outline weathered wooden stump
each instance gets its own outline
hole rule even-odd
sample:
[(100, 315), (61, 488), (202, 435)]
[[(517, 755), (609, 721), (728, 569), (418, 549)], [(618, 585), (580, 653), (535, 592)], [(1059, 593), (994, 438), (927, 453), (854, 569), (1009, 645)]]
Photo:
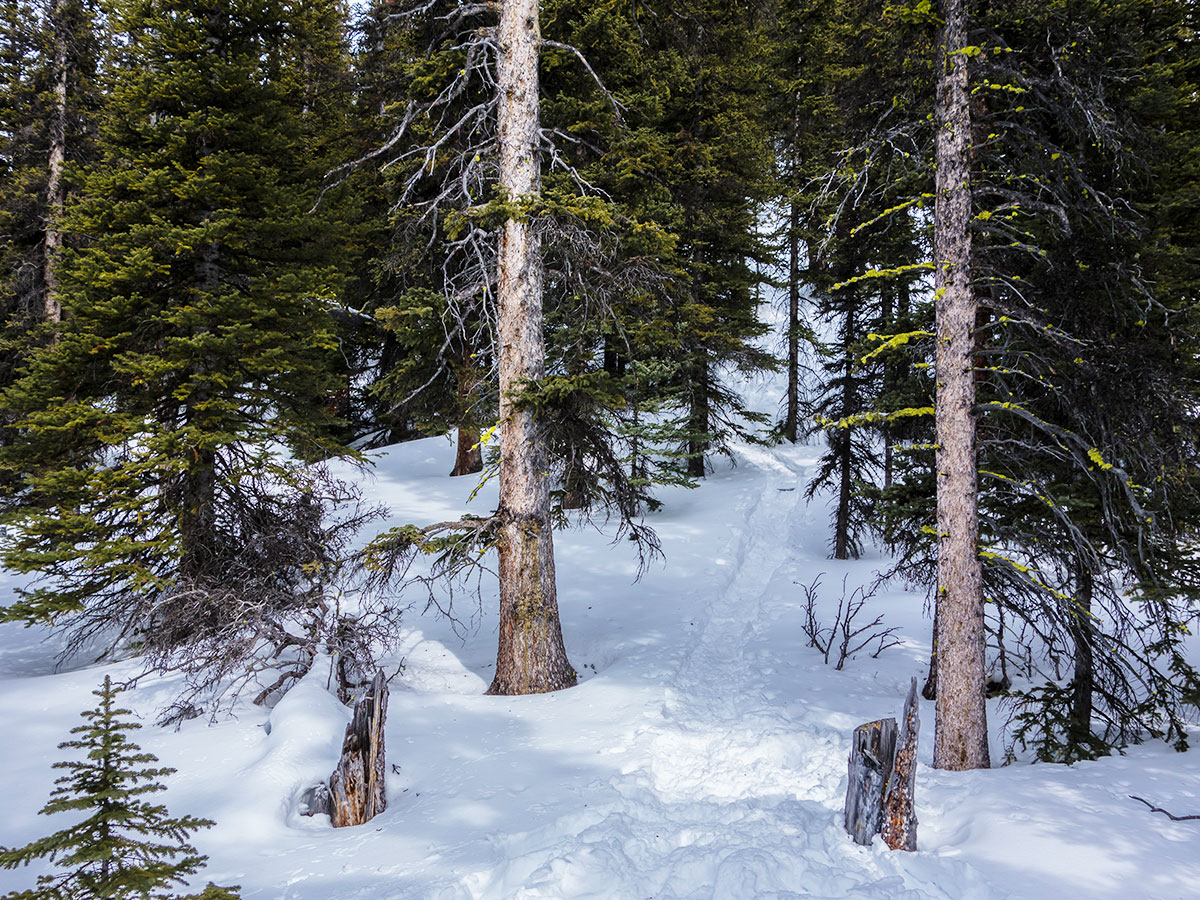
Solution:
[(884, 790), (891, 774), (896, 750), (897, 724), (893, 717), (859, 725), (854, 731), (849, 759), (849, 780), (845, 810), (845, 828), (857, 844), (869, 845), (874, 835), (879, 832), (882, 814)]
[(332, 823), (335, 828), (365, 823), (386, 808), (384, 728), (388, 698), (388, 689), (381, 670), (375, 676), (369, 693), (355, 704), (351, 722), (347, 725), (341, 757), (329, 781)]
[(913, 851), (917, 850), (917, 819), (915, 814), (914, 803), (917, 746), (919, 731), (919, 706), (917, 698), (917, 680), (914, 676), (905, 704), (898, 746), (892, 772), (885, 789), (881, 835), (889, 848)]

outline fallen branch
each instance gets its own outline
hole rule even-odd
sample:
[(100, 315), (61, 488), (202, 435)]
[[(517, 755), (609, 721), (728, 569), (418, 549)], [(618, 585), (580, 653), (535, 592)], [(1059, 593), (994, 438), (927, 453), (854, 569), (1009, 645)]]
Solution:
[(1145, 799), (1135, 795), (1127, 795), (1132, 799), (1136, 800), (1144, 804), (1151, 810), (1155, 812), (1161, 813), (1173, 821), (1200, 820), (1200, 815), (1188, 815), (1178, 816), (1171, 813), (1164, 809), (1153, 805)]

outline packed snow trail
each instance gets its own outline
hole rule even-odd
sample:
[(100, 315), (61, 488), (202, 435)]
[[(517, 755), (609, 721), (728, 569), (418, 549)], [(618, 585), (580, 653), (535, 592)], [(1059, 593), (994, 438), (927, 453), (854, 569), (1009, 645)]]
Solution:
[[(1194, 849), (1200, 824), (1167, 820), (1128, 800), (1135, 793), (1181, 813), (1200, 811), (1200, 755), (1151, 744), (1110, 759), (1068, 767), (1016, 765), (984, 772), (949, 773), (918, 767), (919, 853), (853, 845), (840, 826), (850, 731), (861, 722), (898, 713), (910, 678), (923, 673), (929, 649), (923, 598), (896, 587), (879, 592), (869, 609), (900, 628), (905, 642), (876, 659), (862, 653), (838, 672), (803, 635), (803, 585), (824, 572), (817, 613), (829, 625), (840, 594), (870, 582), (890, 562), (872, 551), (857, 563), (829, 560), (827, 504), (802, 498), (821, 448), (739, 445), (733, 469), (722, 461), (697, 490), (664, 490), (665, 509), (651, 517), (667, 556), (637, 583), (633, 549), (589, 527), (556, 534), (560, 595), (568, 653), (582, 679), (572, 690), (529, 697), (484, 697), (495, 657), (495, 594), (486, 590), (478, 610), (462, 605), (462, 626), (410, 613), (392, 666), (406, 663), (392, 687), (387, 733), (389, 808), (365, 826), (333, 831), (326, 818), (300, 817), (296, 801), (304, 788), (328, 776), (335, 763), (348, 713), (326, 689), (328, 671), (317, 669), (270, 711), (248, 706), (217, 726), (195, 719), (176, 732), (148, 725), (178, 687), (173, 678), (147, 679), (121, 699), (148, 723), (134, 738), (177, 772), (160, 798), (173, 812), (217, 820), (193, 840), (210, 861), (196, 883), (241, 884), (245, 900), (776, 900), (784, 898), (860, 898), (864, 900), (1020, 900), (1083, 896), (1093, 900), (1197, 900), (1200, 868)], [(3, 624), (0, 634), (0, 783), (10, 814), (0, 818), (0, 846), (18, 846), (65, 824), (37, 815), (52, 785), (57, 749), (106, 672), (119, 680), (138, 671), (137, 660), (53, 673), (54, 644), (39, 644), (34, 632)], [(426, 522), (493, 508), (494, 484), (469, 503), (470, 480), (447, 478), (454, 446), (433, 438), (382, 453), (369, 494), (393, 508), (393, 522)], [(31, 886), (37, 870), (0, 871), (0, 892)], [(921, 763), (931, 756), (933, 704), (923, 704)], [(1004, 712), (992, 702), (993, 748), (999, 757)]]
[(579, 898), (655, 898), (659, 900), (826, 897), (850, 898), (951, 896), (904, 890), (904, 877), (891, 865), (862, 865), (869, 852), (848, 843), (838, 825), (845, 767), (845, 735), (833, 727), (796, 721), (800, 706), (770, 687), (770, 676), (795, 666), (764, 638), (795, 605), (778, 599), (797, 595), (788, 573), (793, 554), (787, 538), (811, 524), (811, 511), (803, 499), (805, 467), (793, 454), (742, 445), (737, 448), (738, 486), (728, 542), (697, 582), (684, 607), (696, 610), (686, 641), (675, 653), (670, 671), (661, 680), (662, 706), (643, 715), (620, 753), (630, 761), (606, 786), (610, 798), (586, 816), (568, 815), (546, 827), (502, 839), (502, 866), (466, 879), (472, 900)]

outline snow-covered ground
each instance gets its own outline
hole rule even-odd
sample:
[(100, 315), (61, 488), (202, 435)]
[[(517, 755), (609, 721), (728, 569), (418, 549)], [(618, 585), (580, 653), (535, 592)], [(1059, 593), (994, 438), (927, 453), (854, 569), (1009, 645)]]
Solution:
[[(924, 702), (917, 790), (919, 852), (908, 854), (852, 844), (841, 824), (850, 733), (859, 722), (899, 713), (910, 677), (924, 674), (930, 633), (921, 597), (896, 589), (876, 595), (871, 610), (899, 627), (904, 642), (876, 659), (861, 655), (836, 672), (803, 637), (803, 583), (823, 572), (822, 613), (831, 618), (845, 575), (851, 590), (888, 563), (876, 555), (850, 564), (827, 560), (828, 509), (802, 498), (820, 448), (738, 445), (735, 467), (723, 461), (697, 491), (671, 490), (652, 519), (667, 555), (637, 582), (634, 547), (588, 527), (556, 535), (561, 611), (568, 652), (581, 677), (579, 687), (555, 694), (514, 698), (484, 697), (495, 659), (495, 589), (485, 589), (480, 617), (467, 600), (465, 639), (444, 620), (410, 615), (388, 713), (388, 810), (365, 826), (338, 830), (297, 813), (297, 793), (332, 771), (348, 714), (326, 690), (326, 670), (314, 672), (270, 711), (251, 707), (215, 726), (195, 719), (176, 732), (152, 726), (155, 711), (171, 697), (172, 681), (148, 681), (122, 697), (146, 722), (132, 737), (177, 771), (162, 797), (171, 810), (217, 820), (193, 840), (211, 858), (200, 879), (241, 884), (244, 898), (302, 900), (584, 900), (734, 900), (798, 898), (1200, 898), (1200, 821), (1172, 822), (1128, 798), (1135, 793), (1177, 813), (1200, 813), (1200, 751), (1178, 754), (1158, 743), (1133, 748), (1125, 755), (1068, 767), (1020, 763), (967, 774), (931, 770), (933, 708)], [(66, 823), (37, 815), (51, 787), (57, 750), (107, 671), (119, 678), (137, 671), (137, 661), (54, 672), (55, 646), (36, 631), (0, 626), (0, 845), (16, 846)], [(388, 504), (395, 522), (428, 522), (494, 505), (494, 485), (468, 503), (472, 480), (448, 478), (454, 446), (443, 438), (396, 447), (380, 456), (367, 492)], [(37, 870), (0, 871), (0, 891), (30, 886)], [(993, 756), (1001, 761), (1003, 711), (990, 702)]]

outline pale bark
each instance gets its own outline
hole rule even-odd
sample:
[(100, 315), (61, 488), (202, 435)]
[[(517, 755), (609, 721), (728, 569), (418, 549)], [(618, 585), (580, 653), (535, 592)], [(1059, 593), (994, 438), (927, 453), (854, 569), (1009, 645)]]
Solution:
[(977, 473), (975, 430), (974, 332), (977, 306), (970, 281), (970, 218), (969, 149), (970, 119), (966, 47), (966, 13), (963, 0), (944, 0), (944, 26), (939, 56), (936, 156), (936, 194), (934, 251), (937, 352), (936, 356), (937, 510), (938, 543), (937, 640), (938, 663), (934, 766), (946, 769), (986, 768), (990, 765), (986, 723), (984, 613), (978, 543)]
[(50, 142), (48, 164), (47, 203), (44, 236), (43, 281), (43, 319), (51, 323), (61, 322), (61, 306), (59, 295), (57, 267), (62, 245), (61, 221), (65, 204), (65, 186), (63, 178), (66, 155), (66, 139), (70, 33), (67, 0), (56, 0), (53, 9), (52, 21), (54, 37), (53, 102), (49, 125)]
[[(500, 418), (500, 486), (498, 559), (500, 590), (500, 630), (496, 671), (489, 694), (519, 694), (543, 692), (573, 686), (577, 677), (565, 653), (558, 613), (549, 496), (548, 465), (533, 411), (521, 408), (515, 399), (525, 384), (545, 375), (542, 299), (543, 269), (540, 239), (525, 215), (515, 215), (506, 222), (500, 241), (498, 266)], [(537, 0), (503, 0), (498, 33), (498, 136), (501, 186), (510, 201), (518, 202), (536, 197), (540, 189), (538, 64), (540, 37)]]

